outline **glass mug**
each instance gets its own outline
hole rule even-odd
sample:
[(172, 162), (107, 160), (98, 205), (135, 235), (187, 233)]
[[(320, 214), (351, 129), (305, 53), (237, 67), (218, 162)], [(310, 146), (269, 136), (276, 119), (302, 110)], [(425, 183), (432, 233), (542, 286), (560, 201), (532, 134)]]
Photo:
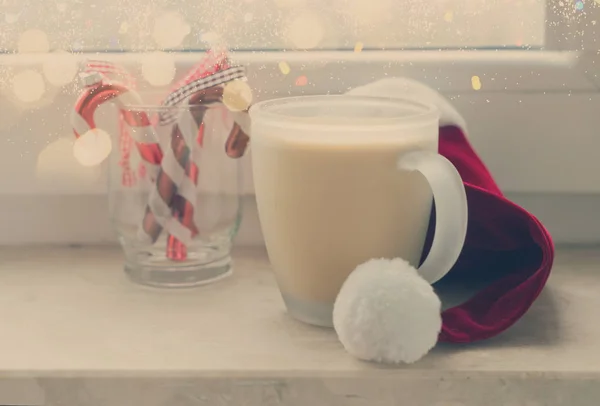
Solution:
[[(438, 153), (439, 113), (435, 107), (403, 99), (327, 95), (292, 97), (261, 102), (251, 107), (253, 176), (260, 221), (270, 262), (288, 312), (295, 318), (310, 324), (331, 327), (333, 306), (342, 284), (355, 267), (372, 258), (402, 258), (410, 262), (428, 282), (433, 283), (445, 275), (455, 263), (464, 245), (467, 222), (467, 205), (464, 185), (455, 167)], [(436, 228), (430, 252), (424, 262), (420, 265), (434, 198), (436, 203)]]

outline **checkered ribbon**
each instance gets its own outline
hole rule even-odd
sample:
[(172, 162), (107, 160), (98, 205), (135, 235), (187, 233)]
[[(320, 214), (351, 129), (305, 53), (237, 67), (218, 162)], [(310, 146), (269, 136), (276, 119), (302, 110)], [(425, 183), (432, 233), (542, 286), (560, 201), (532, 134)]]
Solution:
[[(240, 79), (245, 77), (245, 69), (240, 66), (234, 66), (226, 69), (222, 71), (216, 72), (211, 75), (198, 78), (182, 86), (173, 92), (164, 100), (163, 105), (171, 107), (176, 106), (186, 101), (193, 95), (203, 90), (216, 86), (222, 85), (236, 79)], [(166, 125), (174, 122), (178, 119), (173, 112), (169, 111), (160, 117), (160, 121), (161, 125)]]

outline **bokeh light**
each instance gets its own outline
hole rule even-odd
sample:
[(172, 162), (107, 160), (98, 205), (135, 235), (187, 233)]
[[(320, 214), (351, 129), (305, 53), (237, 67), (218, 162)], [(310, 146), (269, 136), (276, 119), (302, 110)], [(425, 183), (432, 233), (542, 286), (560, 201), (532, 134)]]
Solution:
[(279, 69), (280, 70), (282, 74), (286, 75), (290, 73), (291, 69), (288, 63), (284, 61), (280, 61), (278, 65)]
[(392, 18), (393, 0), (379, 0), (375, 1), (355, 0), (342, 0), (340, 6), (351, 19), (357, 24), (365, 26), (372, 26)]
[(245, 80), (234, 80), (229, 82), (224, 86), (223, 93), (223, 103), (230, 111), (243, 111), (249, 108), (250, 104), (252, 103), (253, 97), (252, 90)]
[(36, 176), (37, 180), (51, 187), (57, 184), (53, 182), (65, 182), (66, 179), (79, 181), (84, 185), (88, 185), (98, 180), (102, 174), (99, 166), (91, 167), (83, 167), (76, 159), (73, 153), (73, 149), (75, 138), (72, 136), (68, 137), (63, 137), (48, 144), (38, 155), (36, 169)]
[(297, 86), (306, 86), (308, 83), (308, 79), (306, 76), (302, 75), (303, 76), (300, 76), (296, 79), (295, 84)]
[(153, 38), (158, 46), (164, 49), (175, 48), (181, 45), (186, 36), (191, 32), (191, 28), (182, 16), (177, 12), (168, 12), (157, 17), (153, 31)]
[(175, 62), (173, 56), (164, 52), (155, 52), (144, 56), (142, 63), (142, 75), (147, 82), (154, 86), (159, 87), (168, 85), (173, 81), (176, 71)]
[(218, 46), (221, 41), (222, 43), (222, 39), (220, 35), (213, 31), (207, 31), (209, 32), (205, 32), (200, 35), (200, 40), (206, 43), (211, 47)]
[(479, 76), (473, 76), (471, 79), (472, 88), (475, 90), (479, 90), (483, 87), (482, 86), (481, 80)]
[(43, 63), (42, 69), (46, 80), (51, 84), (58, 87), (70, 83), (74, 78), (78, 70), (78, 65), (76, 57), (72, 54), (65, 51), (58, 51), (51, 54)]
[(18, 14), (10, 13), (6, 13), (5, 16), (5, 22), (8, 24), (13, 24), (17, 22), (19, 17), (19, 15)]
[(126, 34), (128, 31), (129, 30), (129, 26), (128, 22), (122, 22), (119, 27), (118, 33), (121, 34)]
[(309, 49), (317, 47), (324, 37), (324, 28), (321, 19), (317, 13), (310, 11), (304, 11), (294, 17), (290, 23), (286, 28), (288, 40), (297, 48), (304, 49)]
[(28, 103), (39, 101), (42, 97), (46, 89), (44, 80), (41, 74), (34, 70), (29, 69), (20, 72), (15, 75), (12, 80), (12, 86), (13, 92), (17, 99), (23, 102)]
[(50, 46), (47, 34), (45, 32), (38, 29), (31, 29), (23, 32), (19, 38), (17, 47), (19, 53), (42, 53), (49, 52)]
[(96, 128), (88, 131), (75, 140), (73, 147), (73, 155), (77, 161), (84, 166), (94, 166), (99, 164), (105, 160), (109, 155), (112, 149), (112, 142), (109, 134), (100, 129)]

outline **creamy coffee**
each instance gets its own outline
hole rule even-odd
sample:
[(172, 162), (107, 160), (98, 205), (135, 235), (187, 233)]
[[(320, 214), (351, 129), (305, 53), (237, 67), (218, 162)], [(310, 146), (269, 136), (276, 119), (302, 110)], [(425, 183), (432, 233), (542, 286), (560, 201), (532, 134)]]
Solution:
[(420, 173), (397, 170), (397, 161), (402, 154), (414, 149), (437, 151), (437, 138), (406, 135), (368, 143), (369, 131), (363, 134), (352, 134), (352, 142), (345, 142), (343, 137), (330, 140), (317, 137), (283, 137), (276, 133), (254, 134), (253, 145), (253, 173), (261, 224), (269, 256), (281, 291), (285, 299), (301, 303), (331, 307), (343, 282), (356, 266), (369, 259), (380, 257), (401, 257), (418, 267), (428, 226), (433, 197), (427, 182)]

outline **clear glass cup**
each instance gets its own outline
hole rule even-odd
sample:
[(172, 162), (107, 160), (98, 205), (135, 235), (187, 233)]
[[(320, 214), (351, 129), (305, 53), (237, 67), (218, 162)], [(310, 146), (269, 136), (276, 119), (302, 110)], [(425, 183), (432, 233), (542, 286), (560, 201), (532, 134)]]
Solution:
[[(240, 134), (235, 128), (232, 113), (222, 105), (169, 107), (157, 106), (129, 106), (119, 113), (119, 138), (114, 140), (109, 162), (109, 208), (111, 219), (126, 257), (125, 270), (133, 282), (158, 287), (191, 287), (212, 282), (230, 275), (232, 267), (231, 248), (242, 217), (240, 196), (241, 176), (238, 156), (227, 148)], [(162, 123), (160, 117), (174, 118)], [(158, 145), (161, 153), (156, 153)]]

